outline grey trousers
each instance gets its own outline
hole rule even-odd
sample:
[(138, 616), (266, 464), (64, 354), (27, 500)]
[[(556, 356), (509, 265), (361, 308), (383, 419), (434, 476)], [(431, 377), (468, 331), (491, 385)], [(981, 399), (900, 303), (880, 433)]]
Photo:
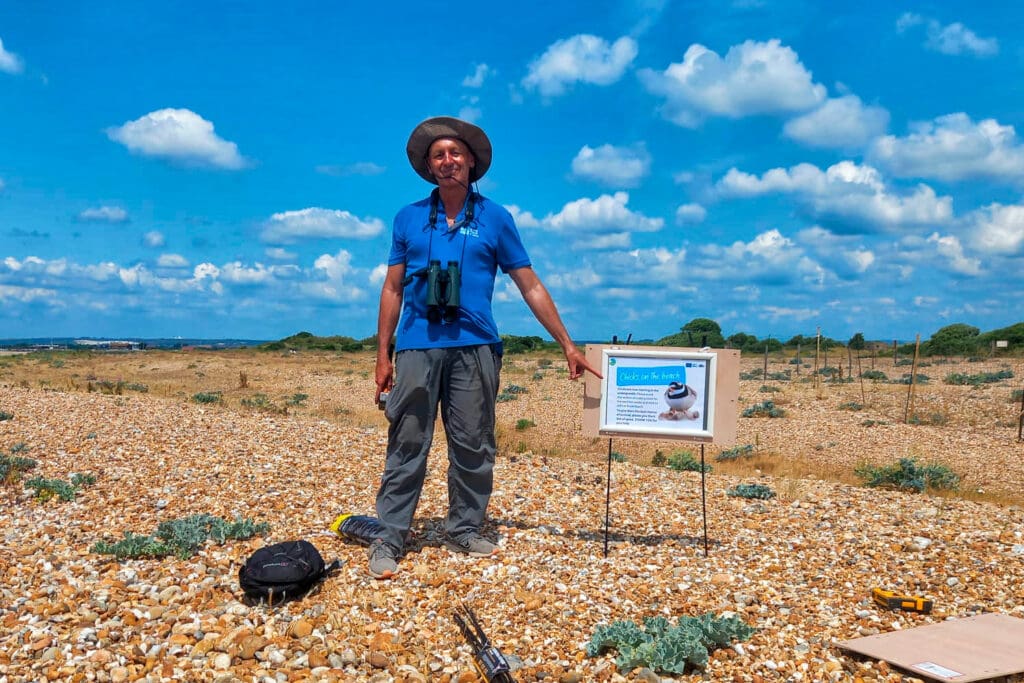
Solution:
[(424, 483), (437, 412), (439, 405), (448, 443), (448, 512), (445, 527), (447, 533), (454, 537), (480, 530), (492, 491), (495, 454), (495, 407), (502, 358), (487, 345), (477, 346), (400, 351), (396, 356), (394, 386), (387, 400), (385, 414), (390, 423), (385, 468), (376, 500), (377, 516), (385, 530), (382, 538), (396, 549), (402, 549), (405, 536), (412, 523)]

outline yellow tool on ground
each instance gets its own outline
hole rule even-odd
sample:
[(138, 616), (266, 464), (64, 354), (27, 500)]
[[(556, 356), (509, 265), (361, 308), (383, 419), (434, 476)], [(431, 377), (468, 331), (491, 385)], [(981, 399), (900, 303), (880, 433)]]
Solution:
[(931, 612), (933, 601), (915, 596), (901, 595), (891, 591), (878, 588), (873, 588), (872, 593), (872, 597), (875, 603), (883, 607), (890, 609), (898, 609), (926, 614)]

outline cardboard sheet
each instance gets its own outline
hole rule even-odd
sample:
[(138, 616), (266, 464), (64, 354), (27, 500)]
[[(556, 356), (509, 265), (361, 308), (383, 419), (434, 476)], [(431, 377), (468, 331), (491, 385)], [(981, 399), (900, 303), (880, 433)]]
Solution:
[(962, 683), (982, 680), (1024, 672), (1024, 620), (1002, 614), (991, 613), (924, 626), (839, 642), (840, 647), (880, 660), (884, 660), (912, 673), (935, 680)]

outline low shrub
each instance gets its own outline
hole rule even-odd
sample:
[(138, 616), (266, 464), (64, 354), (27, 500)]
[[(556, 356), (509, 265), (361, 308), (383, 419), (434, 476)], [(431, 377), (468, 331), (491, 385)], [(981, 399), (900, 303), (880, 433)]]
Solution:
[(14, 418), (14, 415), (15, 414), (3, 411), (0, 411), (0, 421), (5, 421), (10, 420)]
[(656, 450), (654, 454), (651, 459), (651, 465), (657, 467), (664, 467), (667, 461), (665, 454), (660, 450)]
[(715, 457), (715, 461), (726, 461), (752, 457), (754, 450), (754, 446), (750, 444), (745, 445), (740, 445), (720, 451)]
[(32, 459), (15, 455), (15, 453), (26, 449), (22, 448), (17, 451), (12, 449), (10, 454), (0, 453), (0, 483), (9, 484), (19, 481), (24, 473), (36, 467), (38, 463)]
[(759, 389), (760, 392), (765, 393), (771, 393), (780, 392), (781, 390), (780, 388), (772, 385), (762, 385)]
[[(907, 385), (911, 384), (911, 373), (905, 373), (901, 378), (889, 380), (891, 384), (900, 384)], [(930, 377), (921, 373), (917, 373), (914, 377), (914, 384), (926, 384), (930, 381)]]
[(775, 492), (769, 487), (764, 484), (740, 484), (725, 491), (728, 496), (750, 499), (760, 499), (765, 500), (773, 498), (776, 496)]
[(742, 417), (758, 417), (779, 418), (785, 416), (785, 411), (776, 407), (772, 401), (765, 401), (746, 409), (741, 413)]
[(536, 426), (535, 422), (531, 419), (525, 418), (517, 420), (515, 427), (516, 431), (522, 431), (532, 427)]
[(879, 370), (866, 370), (860, 373), (860, 377), (864, 379), (874, 380), (887, 381), (888, 377), (883, 371)]
[(200, 392), (193, 395), (192, 399), (195, 403), (204, 404), (210, 404), (222, 402), (222, 394), (218, 391), (214, 392)]
[(942, 413), (935, 412), (924, 415), (915, 413), (909, 417), (908, 424), (915, 425), (940, 426), (946, 425), (948, 422), (948, 416)]
[(623, 454), (614, 450), (610, 455), (610, 458), (612, 461), (622, 463), (627, 462), (627, 457)]
[[(698, 472), (702, 471), (702, 466), (700, 462), (696, 460), (693, 452), (688, 450), (676, 452), (670, 455), (667, 460), (667, 466), (674, 471), (693, 471)], [(704, 464), (703, 467), (703, 472), (711, 472), (712, 466)]]
[(587, 657), (597, 657), (609, 650), (618, 650), (616, 665), (620, 672), (628, 672), (639, 667), (646, 667), (656, 672), (682, 675), (688, 667), (703, 669), (707, 665), (710, 651), (729, 645), (734, 639), (740, 641), (749, 639), (756, 630), (740, 620), (738, 616), (719, 617), (710, 612), (698, 617), (680, 616), (673, 625), (664, 617), (644, 617), (642, 628), (632, 621), (618, 621), (608, 625), (598, 625), (586, 648)]
[(303, 406), (305, 401), (309, 398), (308, 394), (302, 393), (296, 393), (286, 399), (285, 403), (290, 406)]
[(1019, 402), (1024, 399), (1024, 389), (1016, 389), (1011, 391), (1010, 399), (1009, 400), (1013, 402)]
[(848, 402), (839, 405), (838, 408), (840, 410), (846, 410), (855, 412), (863, 409), (865, 407), (863, 405), (857, 402)]
[(206, 514), (197, 514), (182, 519), (161, 522), (153, 536), (143, 536), (125, 532), (123, 539), (114, 543), (98, 542), (90, 550), (95, 553), (113, 555), (119, 559), (156, 558), (173, 554), (182, 559), (190, 558), (208, 539), (223, 545), (229, 538), (242, 540), (268, 533), (270, 529), (269, 524), (239, 518), (232, 522), (228, 522), (218, 517)]
[(952, 385), (966, 385), (979, 386), (983, 384), (1000, 382), (1005, 379), (1013, 379), (1013, 372), (1009, 370), (1001, 370), (996, 372), (984, 372), (975, 374), (953, 373), (946, 376), (944, 383)]
[(922, 465), (914, 458), (901, 458), (897, 463), (885, 466), (859, 465), (855, 470), (855, 474), (863, 480), (865, 486), (871, 487), (921, 492), (926, 489), (945, 490), (957, 490), (961, 478), (945, 465), (934, 463)]

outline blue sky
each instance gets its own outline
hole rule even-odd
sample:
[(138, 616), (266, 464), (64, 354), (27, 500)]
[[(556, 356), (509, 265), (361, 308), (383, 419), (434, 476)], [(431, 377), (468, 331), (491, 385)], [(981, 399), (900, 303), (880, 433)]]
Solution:
[[(409, 167), (403, 147), (414, 125), (432, 115), (457, 115), (483, 126), (494, 146), (493, 165), (478, 189), (514, 214), (536, 269), (551, 291), (571, 333), (577, 340), (665, 337), (696, 316), (716, 319), (726, 335), (739, 331), (786, 339), (796, 334), (911, 340), (958, 321), (989, 330), (1024, 320), (1024, 144), (1016, 130), (1024, 125), (1024, 9), (1011, 3), (963, 2), (839, 4), (797, 1), (549, 3), (529, 0), (517, 3), (346, 3), (188, 2), (6, 3), (0, 7), (0, 337), (56, 336), (280, 338), (304, 329), (317, 334), (372, 335), (394, 212), (431, 189)], [(504, 275), (495, 291), (495, 313), (502, 333), (546, 335)]]

